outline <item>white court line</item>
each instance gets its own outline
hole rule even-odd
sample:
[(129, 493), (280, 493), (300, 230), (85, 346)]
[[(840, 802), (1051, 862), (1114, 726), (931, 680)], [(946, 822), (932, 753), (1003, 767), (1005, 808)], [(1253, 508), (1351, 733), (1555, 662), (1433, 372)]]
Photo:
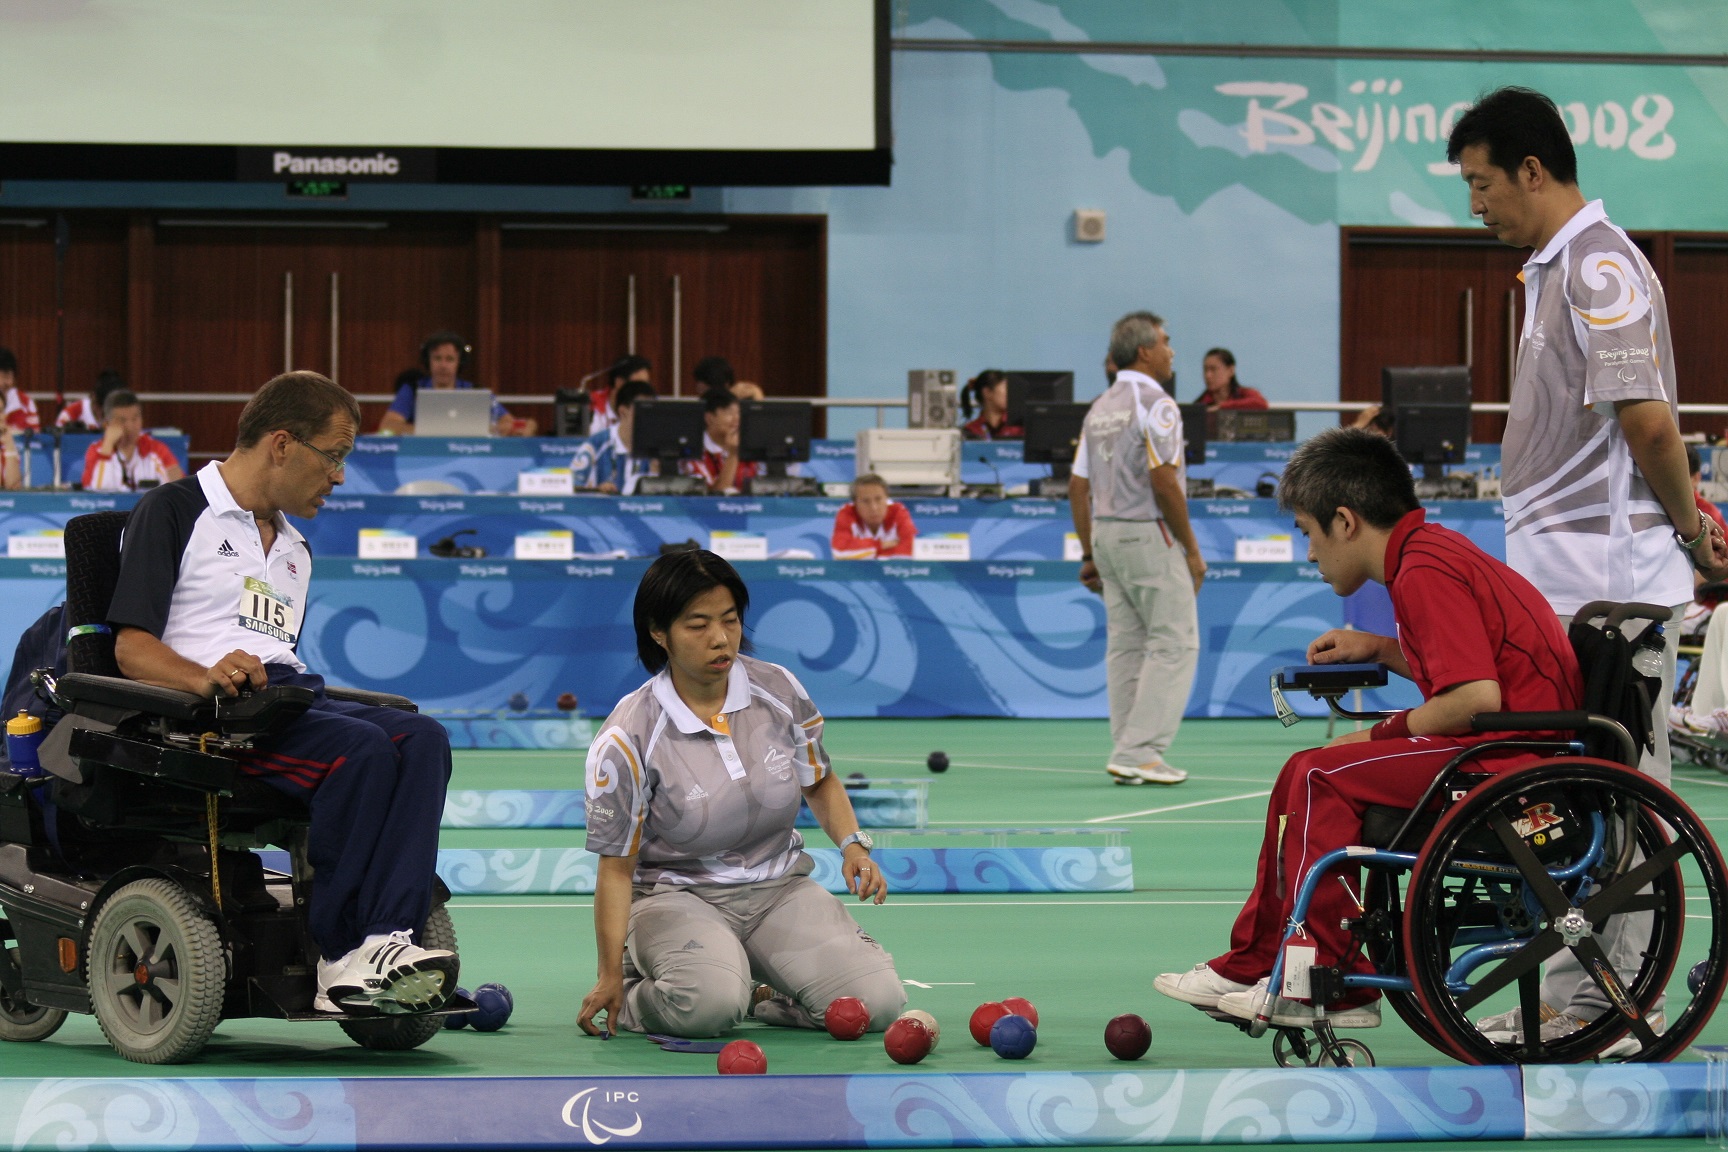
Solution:
[(1154, 815), (1166, 812), (1242, 800), (1252, 798), (1269, 796), (1271, 789), (1225, 797), (1154, 808), (1115, 815), (1088, 819), (1082, 822), (1090, 824), (1100, 824), (1137, 817)]

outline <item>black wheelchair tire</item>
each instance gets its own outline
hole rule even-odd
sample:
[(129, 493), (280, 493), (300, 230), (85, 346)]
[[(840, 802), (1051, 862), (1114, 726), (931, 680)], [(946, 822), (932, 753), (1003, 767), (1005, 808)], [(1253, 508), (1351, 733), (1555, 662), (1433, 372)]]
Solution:
[[(1629, 796), (1639, 807), (1637, 839), (1648, 855), (1677, 837), (1702, 874), (1712, 927), (1708, 948), (1710, 966), (1704, 985), (1656, 1041), (1627, 1060), (1662, 1063), (1684, 1053), (1714, 1012), (1728, 984), (1728, 867), (1702, 820), (1677, 795), (1653, 779), (1610, 761), (1565, 757), (1505, 773), (1485, 783), (1444, 813), (1412, 870), (1406, 890), (1404, 958), (1417, 1001), (1452, 1055), (1469, 1064), (1525, 1063), (1516, 1049), (1489, 1041), (1445, 987), (1445, 972), (1451, 953), (1439, 946), (1437, 920), (1447, 868), (1462, 841), (1485, 820), (1488, 812), (1522, 792), (1555, 785), (1576, 791), (1598, 789)], [(1627, 986), (1628, 995), (1647, 1011), (1672, 978), (1686, 919), (1685, 891), (1678, 860), (1652, 878), (1663, 906), (1652, 909), (1652, 934), (1643, 964)], [(1564, 1063), (1592, 1059), (1629, 1032), (1620, 1014), (1610, 1013), (1547, 1048), (1545, 1062)]]
[[(64, 1023), (68, 1014), (63, 1010), (38, 1006), (30, 1003), (20, 992), (12, 992), (0, 986), (0, 1042), (24, 1043), (40, 1041), (54, 1034)], [(10, 951), (15, 971), (20, 963), (18, 947), (12, 947)]]
[[(127, 1059), (142, 1064), (184, 1063), (199, 1055), (221, 1018), (226, 988), (226, 954), (216, 923), (183, 888), (168, 879), (148, 878), (125, 885), (102, 904), (92, 927), (84, 966), (92, 1012), (113, 1049)], [(135, 974), (141, 962), (159, 961), (173, 986), (158, 998), (137, 985)], [(147, 941), (147, 951), (140, 957), (137, 946)]]
[[(422, 1046), (445, 1029), (445, 1017), (441, 1015), (406, 1015), (402, 1016), (383, 1016), (341, 1021), (340, 1026), (350, 1039), (364, 1048), (382, 1051), (408, 1051)], [(454, 927), (445, 905), (439, 904), (433, 908), (419, 937), (422, 947), (446, 949), (459, 954)]]

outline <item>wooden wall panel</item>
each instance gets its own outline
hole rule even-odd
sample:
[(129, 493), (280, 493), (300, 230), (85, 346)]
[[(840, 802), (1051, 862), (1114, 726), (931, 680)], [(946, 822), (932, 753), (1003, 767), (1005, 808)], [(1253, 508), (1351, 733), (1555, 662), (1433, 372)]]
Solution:
[[(66, 332), (64, 389), (69, 397), (88, 392), (101, 369), (127, 369), (127, 332), (126, 234), (123, 219), (105, 217), (73, 219), (67, 251), (65, 277)], [(20, 218), (44, 221), (33, 228), (0, 223), (0, 344), (11, 348), (20, 360), (19, 383), (28, 392), (53, 392), (56, 387), (57, 339), (55, 288), (54, 226), (52, 216), (20, 213)], [(59, 411), (55, 401), (38, 402), (46, 426)]]
[[(1728, 404), (1728, 303), (1728, 238), (1718, 237), (1674, 237), (1670, 267), (1665, 282), (1681, 402)], [(1721, 437), (1728, 426), (1728, 416), (1683, 416), (1683, 430)]]

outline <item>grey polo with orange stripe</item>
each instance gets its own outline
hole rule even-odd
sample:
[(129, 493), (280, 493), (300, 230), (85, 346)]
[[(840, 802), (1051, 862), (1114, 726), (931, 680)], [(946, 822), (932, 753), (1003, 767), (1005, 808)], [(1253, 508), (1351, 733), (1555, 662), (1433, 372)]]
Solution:
[(666, 669), (618, 703), (590, 749), (587, 762), (587, 849), (602, 856), (639, 856), (634, 880), (640, 884), (748, 884), (778, 879), (792, 872), (803, 858), (803, 838), (794, 826), (803, 788), (816, 784), (832, 770), (821, 740), (823, 718), (797, 679), (781, 666), (740, 655), (729, 672), (727, 695), (719, 715), (699, 719), (678, 695)]
[(1182, 470), (1183, 434), (1180, 411), (1171, 396), (1152, 378), (1134, 370), (1119, 370), (1111, 386), (1092, 403), (1084, 423), (1072, 474), (1090, 481), (1092, 517), (1103, 520), (1150, 521), (1162, 518), (1151, 490), (1151, 469), (1170, 464)]

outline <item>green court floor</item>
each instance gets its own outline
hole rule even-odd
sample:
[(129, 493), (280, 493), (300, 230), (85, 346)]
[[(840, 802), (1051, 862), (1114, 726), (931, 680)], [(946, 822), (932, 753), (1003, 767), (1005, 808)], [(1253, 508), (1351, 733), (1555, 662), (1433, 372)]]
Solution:
[[(933, 1012), (944, 1027), (941, 1046), (919, 1069), (948, 1073), (1007, 1069), (965, 1033), (970, 1009), (982, 1001), (1022, 994), (1037, 1003), (1042, 1017), (1037, 1051), (1018, 1068), (1097, 1070), (1118, 1066), (1101, 1045), (1104, 1023), (1118, 1012), (1140, 1012), (1155, 1030), (1145, 1067), (1270, 1067), (1270, 1047), (1150, 990), (1156, 972), (1182, 969), (1218, 953), (1250, 883), (1270, 781), (1289, 753), (1324, 739), (1325, 723), (1311, 720), (1287, 731), (1270, 720), (1195, 721), (1185, 724), (1170, 759), (1192, 773), (1189, 782), (1173, 788), (1114, 786), (1102, 770), (1108, 739), (1099, 721), (836, 721), (828, 724), (828, 745), (838, 770), (877, 778), (928, 777), (931, 826), (1059, 826), (1098, 822), (1122, 826), (1135, 856), (1134, 893), (891, 897), (883, 907), (852, 905), (861, 924), (893, 953), (912, 1005)], [(40, 1076), (550, 1075), (711, 1073), (712, 1057), (666, 1053), (636, 1037), (591, 1040), (574, 1027), (575, 1011), (595, 972), (591, 900), (580, 897), (467, 897), (451, 905), (462, 946), (464, 984), (501, 980), (516, 993), (517, 1014), (502, 1032), (450, 1031), (413, 1054), (371, 1053), (350, 1044), (333, 1025), (238, 1021), (223, 1024), (199, 1064), (163, 1070), (128, 1064), (111, 1053), (90, 1017), (75, 1017), (54, 1037), (28, 1050), (6, 1050), (4, 1074)], [(893, 1070), (876, 1038), (849, 1043), (749, 1024), (737, 1031), (765, 1045), (773, 1072), (861, 1072)], [(457, 755), (456, 788), (579, 788), (583, 779), (580, 757), (556, 752), (464, 752)], [(1380, 1029), (1361, 1033), (1382, 1065), (1448, 1064), (1388, 1012)], [(1677, 771), (1678, 792), (1715, 826), (1728, 827), (1728, 777), (1683, 767)], [(580, 845), (581, 831), (445, 831), (446, 847)], [(947, 752), (953, 767), (941, 776), (926, 773), (925, 756), (935, 748)], [(1712, 1023), (1701, 1040), (1728, 1044), (1728, 1017)]]

